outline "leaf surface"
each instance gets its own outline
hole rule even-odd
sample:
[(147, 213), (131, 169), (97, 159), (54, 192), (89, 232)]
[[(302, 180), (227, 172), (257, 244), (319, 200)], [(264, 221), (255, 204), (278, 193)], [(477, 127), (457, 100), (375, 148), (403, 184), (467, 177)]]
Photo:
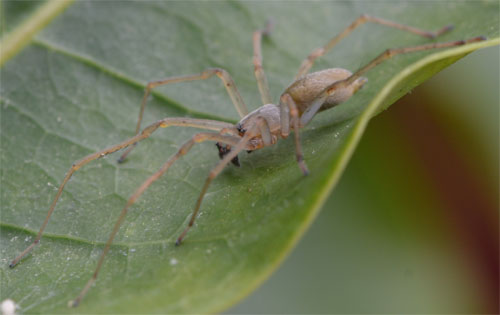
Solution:
[[(469, 3), (437, 2), (431, 6), (412, 3), (368, 6), (360, 3), (205, 2), (88, 2), (78, 1), (36, 36), (33, 42), (2, 67), (1, 106), (1, 295), (15, 300), (25, 312), (61, 313), (74, 312), (180, 313), (215, 312), (229, 307), (251, 291), (272, 273), (308, 227), (341, 174), (370, 118), (435, 73), (476, 49), (498, 44), (498, 4), (494, 2)], [(77, 309), (68, 309), (65, 303), (75, 297), (91, 275), (114, 223), (130, 194), (197, 130), (171, 127), (142, 142), (123, 165), (116, 165), (116, 153), (89, 164), (75, 174), (63, 194), (40, 245), (14, 269), (7, 268), (8, 261), (29, 245), (37, 233), (59, 184), (73, 161), (133, 135), (140, 100), (147, 81), (175, 75), (193, 74), (210, 67), (222, 67), (230, 72), (250, 110), (261, 105), (253, 73), (251, 33), (271, 18), (276, 22), (272, 36), (263, 41), (264, 65), (274, 100), (291, 81), (301, 62), (313, 49), (322, 45), (362, 12), (433, 30), (452, 23), (457, 29), (439, 39), (445, 41), (484, 35), (491, 40), (453, 49), (400, 56), (368, 72), (368, 84), (346, 103), (321, 114), (301, 133), (305, 156), (311, 175), (303, 178), (296, 164), (292, 137), (252, 154), (241, 154), (242, 168), (229, 167), (214, 181), (205, 198), (199, 217), (181, 247), (174, 247), (175, 239), (186, 225), (204, 179), (218, 160), (216, 149), (211, 142), (197, 145), (146, 192), (131, 209), (106, 259), (96, 284)], [(163, 87), (156, 90), (146, 109), (145, 125), (163, 117), (188, 116), (236, 122), (238, 117), (221, 83), (214, 78), (203, 82), (193, 82)], [(379, 26), (363, 26), (317, 62), (313, 70), (336, 66), (355, 70), (387, 48), (415, 45), (428, 41), (417, 36)]]

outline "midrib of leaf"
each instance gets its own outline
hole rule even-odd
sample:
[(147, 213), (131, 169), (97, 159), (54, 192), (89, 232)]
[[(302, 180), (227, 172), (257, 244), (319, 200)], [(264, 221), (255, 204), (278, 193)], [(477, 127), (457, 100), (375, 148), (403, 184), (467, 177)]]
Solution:
[[(410, 65), (403, 69), (388, 82), (364, 109), (357, 119), (353, 119), (354, 126), (341, 147), (338, 161), (327, 171), (330, 175), (327, 182), (322, 186), (315, 201), (310, 207), (311, 211), (309, 211), (298, 231), (294, 234), (272, 266), (257, 276), (253, 284), (249, 285), (246, 292), (243, 292), (240, 297), (228, 303), (228, 305), (233, 305), (247, 296), (263, 283), (282, 263), (305, 233), (311, 225), (336, 184), (339, 180), (358, 144), (371, 118), (376, 115), (384, 101), (395, 87), (406, 78), (420, 69), (435, 62), (456, 56), (460, 56), (465, 55), (479, 49), (493, 46), (500, 45), (500, 38), (495, 38), (486, 41), (470, 44), (436, 53), (428, 56)], [(227, 306), (215, 311), (215, 314), (224, 311)]]
[[(43, 234), (43, 237), (47, 239), (58, 240), (70, 241), (82, 244), (100, 246), (104, 246), (107, 242), (95, 241), (90, 241), (84, 238), (64, 234), (64, 235), (52, 233), (48, 232)], [(112, 242), (111, 247), (133, 248), (133, 247), (154, 245), (171, 244), (176, 241), (176, 237), (170, 237), (172, 238), (154, 240), (150, 241), (128, 242)], [(25, 234), (29, 234), (35, 236), (37, 235), (38, 231), (31, 229), (24, 228), (19, 226), (7, 223), (0, 222), (0, 228), (4, 229), (8, 229), (18, 231)], [(194, 239), (189, 242), (196, 243), (201, 243), (212, 242), (215, 240), (224, 240), (223, 236), (218, 238), (214, 238)]]
[(35, 34), (42, 30), (48, 23), (65, 10), (68, 6), (72, 4), (74, 0), (50, 0), (35, 11), (31, 17), (5, 37), (0, 44), (0, 50), (1, 54), (0, 59), (0, 67), (2, 67), (5, 62), (16, 55), (20, 51), (28, 44)]
[[(75, 60), (83, 64), (98, 70), (128, 85), (141, 90), (145, 89), (147, 83), (141, 82), (134, 79), (117, 70), (112, 68), (93, 59), (55, 44), (39, 39), (35, 39), (32, 43), (45, 49), (59, 53)], [(154, 90), (149, 93), (166, 104), (166, 105), (184, 112), (186, 115), (199, 118), (217, 120), (235, 123), (235, 120), (229, 120), (228, 118), (192, 110), (176, 101)]]

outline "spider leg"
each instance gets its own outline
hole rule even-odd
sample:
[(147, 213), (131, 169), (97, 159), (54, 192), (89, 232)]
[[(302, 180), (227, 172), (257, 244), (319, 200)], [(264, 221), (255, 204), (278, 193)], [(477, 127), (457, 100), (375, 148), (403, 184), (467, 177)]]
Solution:
[(240, 141), (240, 137), (222, 135), (215, 133), (199, 133), (194, 135), (191, 139), (184, 143), (176, 153), (167, 160), (158, 171), (150, 176), (129, 198), (126, 204), (120, 214), (106, 243), (95, 270), (93, 274), (76, 299), (70, 301), (68, 305), (75, 308), (80, 302), (95, 281), (97, 277), (106, 255), (109, 251), (111, 245), (129, 209), (149, 186), (163, 175), (172, 165), (176, 161), (185, 154), (187, 154), (194, 144), (206, 141), (215, 141), (232, 145), (237, 145)]
[(235, 146), (232, 147), (230, 152), (226, 154), (210, 172), (206, 180), (198, 198), (190, 219), (188, 225), (177, 239), (176, 244), (177, 246), (181, 244), (184, 238), (189, 230), (193, 225), (199, 211), (202, 202), (205, 195), (210, 184), (222, 171), (227, 164), (243, 150), (247, 147), (251, 139), (259, 135), (263, 126), (267, 126), (267, 123), (263, 117), (259, 116), (255, 118), (254, 124), (252, 128), (246, 131), (244, 135)]
[[(298, 164), (304, 175), (308, 175), (309, 171), (303, 157), (302, 149), (300, 141), (299, 130), (299, 113), (295, 103), (292, 97), (288, 94), (283, 94), (280, 99), (280, 107), (282, 108), (280, 116), (281, 128), (282, 137), (284, 138), (288, 136), (289, 132), (289, 125), (291, 120), (293, 130), (294, 130), (295, 139), (296, 157)], [(283, 108), (288, 108), (288, 111), (284, 111)], [(290, 113), (288, 116), (288, 112)]]
[[(163, 127), (176, 126), (192, 127), (197, 128), (211, 130), (219, 131), (221, 133), (227, 133), (237, 135), (238, 133), (233, 124), (224, 122), (213, 120), (200, 119), (179, 117), (180, 118), (167, 118), (163, 119), (164, 123)], [(118, 163), (122, 163), (130, 152), (135, 147), (136, 143), (127, 148), (127, 150), (122, 154), (118, 160)]]
[(269, 36), (272, 27), (272, 23), (268, 22), (264, 30), (258, 30), (253, 33), (253, 47), (254, 53), (253, 57), (254, 71), (262, 101), (264, 105), (272, 103), (272, 99), (270, 95), (269, 87), (267, 81), (262, 65), (262, 55), (261, 46), (262, 36)]
[(485, 40), (486, 38), (482, 36), (472, 38), (465, 40), (461, 40), (449, 42), (433, 43), (415, 46), (390, 49), (386, 50), (367, 64), (358, 70), (345, 80), (340, 81), (336, 82), (326, 89), (326, 92), (330, 95), (334, 93), (336, 89), (342, 86), (350, 85), (351, 84), (362, 75), (371, 69), (378, 65), (384, 61), (393, 57), (397, 55), (420, 51), (453, 47), (481, 41)]
[(486, 38), (482, 36), (478, 36), (470, 39), (439, 43), (433, 43), (415, 46), (390, 49), (386, 50), (346, 79), (338, 81), (325, 88), (314, 100), (306, 111), (302, 115), (300, 122), (302, 126), (306, 125), (314, 116), (328, 97), (329, 96), (335, 93), (335, 91), (346, 87), (352, 84), (365, 73), (386, 60), (398, 55), (403, 54), (420, 51), (453, 47), (481, 41), (485, 40)]
[(273, 144), (274, 144), (273, 137), (271, 133), (270, 127), (267, 120), (265, 118), (261, 117), (257, 117), (256, 120), (256, 126), (258, 127), (264, 146), (269, 146)]
[[(162, 80), (149, 82), (146, 87), (142, 100), (138, 120), (136, 127), (136, 134), (139, 133), (144, 112), (147, 101), (152, 89), (156, 87), (166, 85), (172, 83), (176, 83), (199, 80), (204, 80), (216, 75), (221, 79), (240, 117), (244, 117), (248, 114), (248, 110), (232, 78), (226, 70), (219, 68), (210, 68), (198, 74), (191, 75), (170, 77)], [(124, 152), (118, 161), (120, 163), (124, 161), (128, 154), (132, 151), (135, 146), (134, 145)]]
[(47, 215), (36, 237), (31, 245), (30, 245), (14, 259), (10, 262), (9, 266), (13, 267), (38, 244), (58, 201), (63, 191), (66, 184), (75, 172), (83, 166), (92, 161), (124, 148), (128, 147), (148, 137), (160, 127), (177, 126), (185, 126), (201, 128), (219, 131), (223, 129), (227, 132), (231, 131), (235, 135), (239, 134), (233, 125), (223, 122), (209, 120), (186, 118), (165, 118), (154, 123), (145, 128), (142, 132), (131, 138), (118, 144), (97, 152), (91, 154), (73, 163), (60, 186), (56, 195), (50, 207)]
[(359, 17), (340, 33), (334, 37), (324, 46), (316, 49), (311, 52), (307, 58), (303, 61), (295, 78), (296, 79), (308, 73), (308, 72), (313, 65), (316, 59), (326, 54), (330, 50), (342, 39), (348, 35), (358, 27), (368, 22), (379, 24), (405, 31), (424, 37), (432, 39), (453, 29), (453, 25), (448, 25), (435, 32), (423, 30), (414, 27), (375, 17), (364, 14)]

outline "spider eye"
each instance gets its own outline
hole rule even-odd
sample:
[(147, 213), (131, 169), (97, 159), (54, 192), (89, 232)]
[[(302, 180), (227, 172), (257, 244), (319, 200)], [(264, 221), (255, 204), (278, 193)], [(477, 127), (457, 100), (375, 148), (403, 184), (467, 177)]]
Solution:
[(243, 136), (244, 135), (246, 131), (240, 123), (239, 122), (236, 126), (236, 128), (238, 131), (240, 136)]

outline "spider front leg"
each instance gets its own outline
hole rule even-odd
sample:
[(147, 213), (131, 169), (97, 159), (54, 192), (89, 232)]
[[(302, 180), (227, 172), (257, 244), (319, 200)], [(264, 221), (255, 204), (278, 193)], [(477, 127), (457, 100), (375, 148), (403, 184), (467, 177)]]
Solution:
[(243, 149), (252, 149), (247, 147), (251, 139), (259, 135), (262, 136), (262, 139), (265, 146), (271, 144), (270, 142), (267, 144), (265, 143), (271, 140), (271, 135), (267, 121), (262, 117), (258, 116), (252, 121), (254, 122), (251, 128), (245, 132), (243, 137), (218, 163), (210, 172), (206, 180), (198, 198), (190, 219), (188, 225), (178, 238), (176, 242), (176, 246), (179, 246), (189, 230), (193, 225), (198, 213), (204, 197), (210, 184), (231, 160), (237, 156)]
[(368, 22), (374, 23), (394, 28), (412, 33), (423, 37), (432, 39), (453, 29), (453, 25), (448, 25), (435, 32), (423, 30), (414, 27), (375, 17), (364, 14), (359, 17), (340, 33), (333, 38), (324, 46), (316, 49), (303, 61), (295, 78), (296, 79), (308, 73), (309, 70), (313, 65), (316, 59), (326, 54), (330, 50), (342, 39), (348, 35), (358, 27)]
[(38, 244), (59, 199), (63, 191), (66, 184), (75, 172), (88, 163), (124, 148), (129, 147), (142, 140), (147, 138), (160, 127), (179, 126), (193, 127), (217, 131), (220, 132), (223, 130), (227, 133), (235, 135), (239, 133), (232, 124), (218, 121), (200, 119), (186, 118), (165, 118), (154, 123), (145, 128), (141, 133), (121, 143), (89, 155), (73, 163), (60, 186), (50, 207), (47, 215), (39, 231), (32, 244), (31, 244), (15, 258), (11, 262), (8, 266), (13, 267)]
[(129, 198), (126, 204), (120, 214), (106, 243), (95, 270), (92, 276), (88, 281), (76, 299), (75, 299), (67, 304), (71, 307), (76, 307), (81, 301), (94, 282), (95, 282), (105, 257), (109, 251), (111, 245), (129, 209), (150, 185), (162, 176), (179, 158), (188, 153), (194, 144), (206, 141), (214, 141), (236, 146), (240, 143), (240, 137), (221, 135), (217, 133), (199, 133), (194, 135), (191, 139), (184, 143), (175, 154), (168, 159), (159, 170), (148, 178)]
[[(220, 78), (224, 85), (228, 94), (240, 117), (243, 117), (248, 114), (248, 110), (231, 76), (226, 70), (219, 68), (211, 68), (213, 69), (208, 69), (198, 74), (182, 76), (177, 76), (157, 81), (152, 81), (147, 84), (142, 100), (137, 124), (135, 133), (138, 134), (140, 130), (143, 115), (148, 98), (152, 90), (157, 87), (173, 83), (201, 80), (205, 80), (215, 75)], [(135, 146), (134, 144), (124, 152), (118, 160), (118, 164), (124, 162), (129, 153), (132, 151)]]
[(295, 103), (292, 97), (288, 94), (283, 94), (280, 99), (280, 112), (281, 134), (282, 137), (285, 138), (289, 135), (290, 121), (292, 122), (292, 127), (294, 131), (295, 138), (296, 158), (300, 168), (304, 175), (308, 175), (309, 171), (305, 162), (303, 156), (300, 140), (299, 131), (300, 126), (299, 123), (299, 112)]

